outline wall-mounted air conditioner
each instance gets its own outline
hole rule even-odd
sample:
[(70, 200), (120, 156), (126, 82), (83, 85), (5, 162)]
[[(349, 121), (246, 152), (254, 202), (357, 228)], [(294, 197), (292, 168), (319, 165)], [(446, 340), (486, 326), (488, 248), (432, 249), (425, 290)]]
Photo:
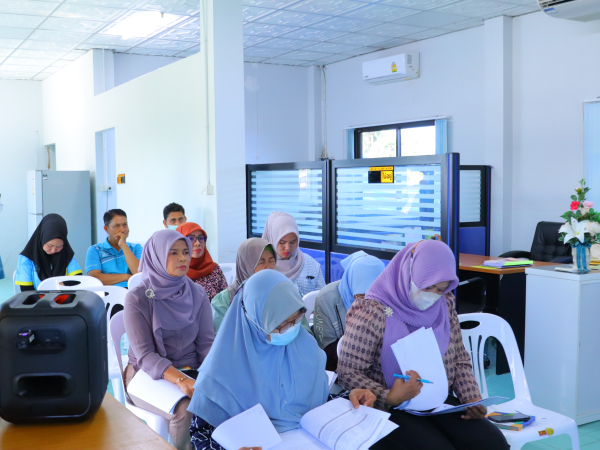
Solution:
[(374, 85), (389, 83), (419, 78), (419, 52), (408, 52), (398, 55), (379, 59), (371, 61), (363, 62), (363, 79)]
[(581, 21), (585, 22), (600, 19), (600, 0), (538, 0), (539, 7), (548, 15), (555, 18)]

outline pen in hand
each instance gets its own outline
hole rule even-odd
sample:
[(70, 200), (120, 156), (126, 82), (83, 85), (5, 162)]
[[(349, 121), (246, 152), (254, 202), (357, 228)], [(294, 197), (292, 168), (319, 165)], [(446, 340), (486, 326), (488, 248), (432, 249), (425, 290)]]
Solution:
[[(408, 376), (404, 375), (394, 374), (393, 376), (397, 378), (405, 380), (409, 380), (411, 378)], [(434, 384), (432, 381), (424, 380), (426, 379), (420, 379), (420, 378), (416, 380), (419, 381), (423, 383)]]

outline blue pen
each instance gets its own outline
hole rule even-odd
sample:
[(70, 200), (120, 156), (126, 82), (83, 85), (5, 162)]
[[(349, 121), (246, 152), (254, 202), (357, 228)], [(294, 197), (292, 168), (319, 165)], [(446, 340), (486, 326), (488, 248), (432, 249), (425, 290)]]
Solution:
[[(392, 376), (405, 380), (409, 380), (410, 378), (410, 376), (395, 374)], [(416, 379), (419, 381), (423, 383), (425, 383), (434, 384), (432, 383), (434, 382), (423, 379)]]

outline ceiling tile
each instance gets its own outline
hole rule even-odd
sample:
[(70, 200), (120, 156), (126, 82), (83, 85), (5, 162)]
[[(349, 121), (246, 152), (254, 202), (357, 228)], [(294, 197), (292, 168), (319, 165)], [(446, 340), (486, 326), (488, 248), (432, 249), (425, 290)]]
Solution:
[(40, 1), (18, 0), (0, 0), (0, 13), (24, 14), (31, 15), (48, 16), (57, 6), (57, 4), (48, 2)]
[(331, 42), (335, 42), (344, 44), (348, 44), (358, 46), (367, 46), (379, 43), (390, 39), (386, 36), (377, 36), (360, 34), (354, 33), (355, 34), (350, 34), (337, 38), (331, 40)]
[(262, 63), (269, 64), (289, 65), (296, 66), (304, 63), (307, 61), (302, 61), (290, 59), (276, 58), (272, 58), (274, 59), (269, 59), (262, 61)]
[(396, 38), (388, 41), (385, 41), (377, 44), (377, 46), (385, 49), (389, 48), (398, 47), (415, 41), (413, 39), (405, 38)]
[(27, 80), (36, 75), (38, 74), (35, 72), (13, 72), (0, 70), (0, 78), (5, 79), (16, 79), (21, 80), (19, 79)]
[(243, 43), (244, 47), (248, 47), (257, 44), (266, 40), (270, 38), (259, 36), (250, 36), (244, 35), (243, 38)]
[(436, 9), (437, 12), (461, 15), (468, 17), (478, 17), (512, 8), (515, 6), (504, 3), (497, 2), (490, 0), (465, 0), (453, 4)]
[(131, 47), (138, 44), (143, 41), (143, 38), (125, 38), (121, 36), (105, 35), (100, 34), (96, 34), (86, 41), (86, 43), (91, 44), (97, 44), (114, 45), (124, 47)]
[(66, 54), (61, 57), (62, 60), (66, 60), (73, 61), (77, 59), (87, 53), (86, 51), (73, 50)]
[(261, 57), (256, 57), (244, 55), (244, 62), (253, 63), (259, 63), (265, 60), (267, 58)]
[(379, 4), (387, 5), (410, 8), (420, 10), (428, 10), (436, 8), (450, 4), (455, 3), (460, 0), (382, 0)]
[(355, 45), (343, 44), (339, 43), (327, 42), (320, 42), (322, 43), (317, 43), (305, 48), (304, 50), (309, 51), (314, 51), (328, 53), (340, 53), (352, 50), (358, 47)]
[(534, 12), (540, 11), (540, 7), (536, 4), (532, 4), (534, 5), (524, 5), (515, 7), (505, 11), (503, 11), (503, 15), (505, 15), (513, 17), (519, 16), (524, 14), (528, 14)]
[(307, 67), (323, 65), (324, 64), (314, 61), (309, 61), (307, 62), (303, 62), (303, 63), (298, 66), (300, 67)]
[(527, 0), (502, 0), (502, 3), (508, 3), (516, 5), (525, 5), (535, 7), (539, 10), (540, 10), (537, 1)]
[(12, 27), (0, 26), (0, 38), (15, 39), (24, 39), (28, 37), (34, 29), (24, 28), (16, 28)]
[(154, 49), (159, 50), (174, 50), (180, 51), (184, 50), (193, 45), (193, 43), (185, 41), (173, 41), (158, 39), (151, 39), (139, 45), (138, 47)]
[(243, 31), (244, 35), (250, 35), (272, 37), (291, 31), (295, 30), (295, 27), (274, 25), (268, 24), (254, 23), (250, 23), (245, 25)]
[(243, 8), (243, 21), (246, 22), (252, 21), (259, 18), (272, 13), (277, 11), (276, 10), (256, 7), (249, 7), (247, 6)]
[(49, 41), (45, 41), (27, 40), (21, 45), (20, 49), (41, 50), (62, 51), (64, 52), (72, 49), (74, 44), (74, 43), (57, 42)]
[(58, 17), (76, 19), (88, 19), (102, 21), (109, 21), (124, 13), (127, 10), (123, 9), (108, 8), (97, 6), (74, 4), (63, 4), (51, 15), (54, 17)]
[(69, 32), (65, 32), (46, 30), (37, 30), (31, 35), (30, 39), (38, 41), (49, 41), (75, 44), (81, 42), (90, 37), (90, 33)]
[(40, 27), (40, 29), (69, 32), (75, 31), (76, 32), (83, 32), (92, 33), (103, 27), (106, 23), (101, 22), (86, 20), (49, 17)]
[(200, 8), (200, 2), (197, 0), (150, 0), (139, 9), (152, 10), (177, 14), (181, 14), (190, 16), (198, 13)]
[(41, 72), (33, 77), (32, 79), (35, 81), (42, 81), (52, 75), (52, 73), (46, 72)]
[(436, 28), (466, 20), (464, 16), (445, 14), (433, 11), (424, 11), (395, 21), (393, 22), (406, 25), (418, 26), (428, 28)]
[(444, 26), (441, 28), (448, 29), (454, 31), (458, 31), (483, 25), (484, 23), (483, 19), (474, 18), (472, 19), (468, 19), (462, 22), (457, 23)]
[(377, 4), (373, 4), (351, 12), (344, 15), (344, 17), (355, 18), (359, 19), (386, 22), (409, 16), (418, 12), (417, 10), (392, 6)]
[(356, 56), (375, 52), (380, 50), (382, 49), (378, 48), (367, 46), (363, 46), (365, 47), (359, 47), (353, 50), (343, 53), (349, 56)]
[(382, 39), (376, 42), (382, 42), (388, 38), (395, 37), (401, 37), (418, 32), (423, 31), (427, 29), (426, 27), (420, 27), (395, 23), (387, 23), (379, 26), (367, 29), (361, 31), (361, 34), (365, 34), (382, 37), (386, 37), (386, 39)]
[(340, 15), (361, 7), (365, 5), (365, 3), (349, 0), (303, 0), (285, 8), (287, 9), (297, 11), (329, 15)]
[(14, 50), (15, 49), (8, 49), (0, 48), (0, 57), (5, 57), (11, 54)]
[(11, 49), (17, 48), (23, 41), (19, 39), (14, 39), (0, 38), (0, 48)]
[[(83, 4), (99, 6), (108, 7), (123, 8), (127, 8), (136, 3), (136, 0), (67, 0), (66, 3)], [(55, 0), (53, 1), (59, 1)]]
[(76, 46), (76, 50), (81, 50), (86, 51), (92, 49), (99, 49), (112, 50), (115, 52), (120, 53), (124, 52), (132, 46), (119, 46), (111, 44), (99, 44), (83, 43)]
[(197, 43), (200, 42), (200, 30), (196, 30), (180, 29), (176, 28), (168, 31), (164, 33), (160, 36), (161, 39), (180, 40), (188, 41)]
[(281, 58), (296, 60), (304, 61), (308, 61), (320, 59), (329, 56), (333, 55), (330, 53), (316, 52), (301, 50), (297, 50), (286, 54)]
[(199, 51), (200, 50), (196, 51), (184, 50), (186, 51), (179, 52), (171, 56), (176, 57), (183, 58), (187, 57), (192, 56), (198, 53)]
[(301, 28), (297, 30), (283, 35), (281, 37), (296, 39), (303, 39), (317, 42), (330, 39), (344, 35), (347, 32), (339, 31), (322, 30), (311, 28)]
[(351, 58), (351, 57), (347, 55), (343, 55), (337, 54), (339, 55), (335, 55), (324, 58), (314, 61), (317, 65), (329, 64), (344, 60)]
[(51, 64), (50, 68), (51, 67), (61, 68), (66, 66), (72, 62), (70, 61), (62, 60), (58, 60)]
[(344, 17), (337, 17), (321, 22), (310, 27), (313, 28), (328, 30), (350, 32), (354, 32), (380, 24), (382, 22), (377, 22), (350, 18)]
[(129, 50), (125, 54), (133, 54), (151, 56), (170, 56), (175, 53), (173, 50), (152, 49), (140, 47), (136, 47)]
[(15, 50), (12, 56), (21, 58), (42, 59), (51, 59), (55, 60), (60, 58), (61, 56), (65, 54), (65, 51), (60, 51), (38, 50), (28, 50), (20, 48)]
[(200, 24), (199, 17), (197, 16), (193, 16), (195, 17), (192, 17), (188, 20), (177, 25), (177, 28), (190, 29), (199, 30), (200, 28)]
[(302, 48), (312, 44), (312, 42), (301, 40), (288, 39), (278, 38), (273, 38), (257, 44), (256, 46), (259, 47), (269, 48), (293, 50)]
[(244, 57), (249, 56), (269, 58), (273, 58), (288, 52), (290, 50), (280, 49), (274, 49), (254, 46), (244, 50)]
[(427, 39), (449, 33), (450, 32), (449, 30), (439, 29), (431, 29), (423, 31), (407, 36), (407, 38), (408, 38), (416, 40), (420, 40)]
[(27, 15), (15, 14), (8, 14), (0, 13), (0, 26), (5, 27), (32, 28), (36, 28), (43, 20), (44, 22), (44, 17)]
[(255, 6), (267, 8), (278, 9), (288, 6), (294, 3), (298, 2), (298, 0), (243, 0), (243, 4), (249, 6)]
[(278, 25), (284, 25), (304, 27), (320, 22), (329, 18), (329, 16), (297, 12), (295, 11), (279, 11), (259, 19), (256, 22), (273, 24)]
[(56, 59), (33, 59), (25, 58), (9, 57), (3, 62), (3, 66), (8, 65), (13, 65), (25, 67), (27, 66), (34, 67), (42, 67), (40, 68), (46, 67), (53, 63)]

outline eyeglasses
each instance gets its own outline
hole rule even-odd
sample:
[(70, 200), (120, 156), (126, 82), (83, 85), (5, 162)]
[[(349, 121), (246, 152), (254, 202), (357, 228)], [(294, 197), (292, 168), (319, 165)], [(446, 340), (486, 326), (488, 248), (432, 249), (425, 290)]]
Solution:
[(285, 332), (290, 328), (296, 325), (301, 322), (303, 317), (304, 317), (305, 311), (300, 310), (296, 317), (294, 319), (285, 322), (276, 328), (275, 327), (274, 332), (280, 333), (280, 334)]
[(196, 240), (201, 244), (205, 244), (206, 242), (206, 238), (202, 235), (198, 236), (198, 237), (191, 235), (190, 235), (186, 237), (191, 242), (192, 246)]

